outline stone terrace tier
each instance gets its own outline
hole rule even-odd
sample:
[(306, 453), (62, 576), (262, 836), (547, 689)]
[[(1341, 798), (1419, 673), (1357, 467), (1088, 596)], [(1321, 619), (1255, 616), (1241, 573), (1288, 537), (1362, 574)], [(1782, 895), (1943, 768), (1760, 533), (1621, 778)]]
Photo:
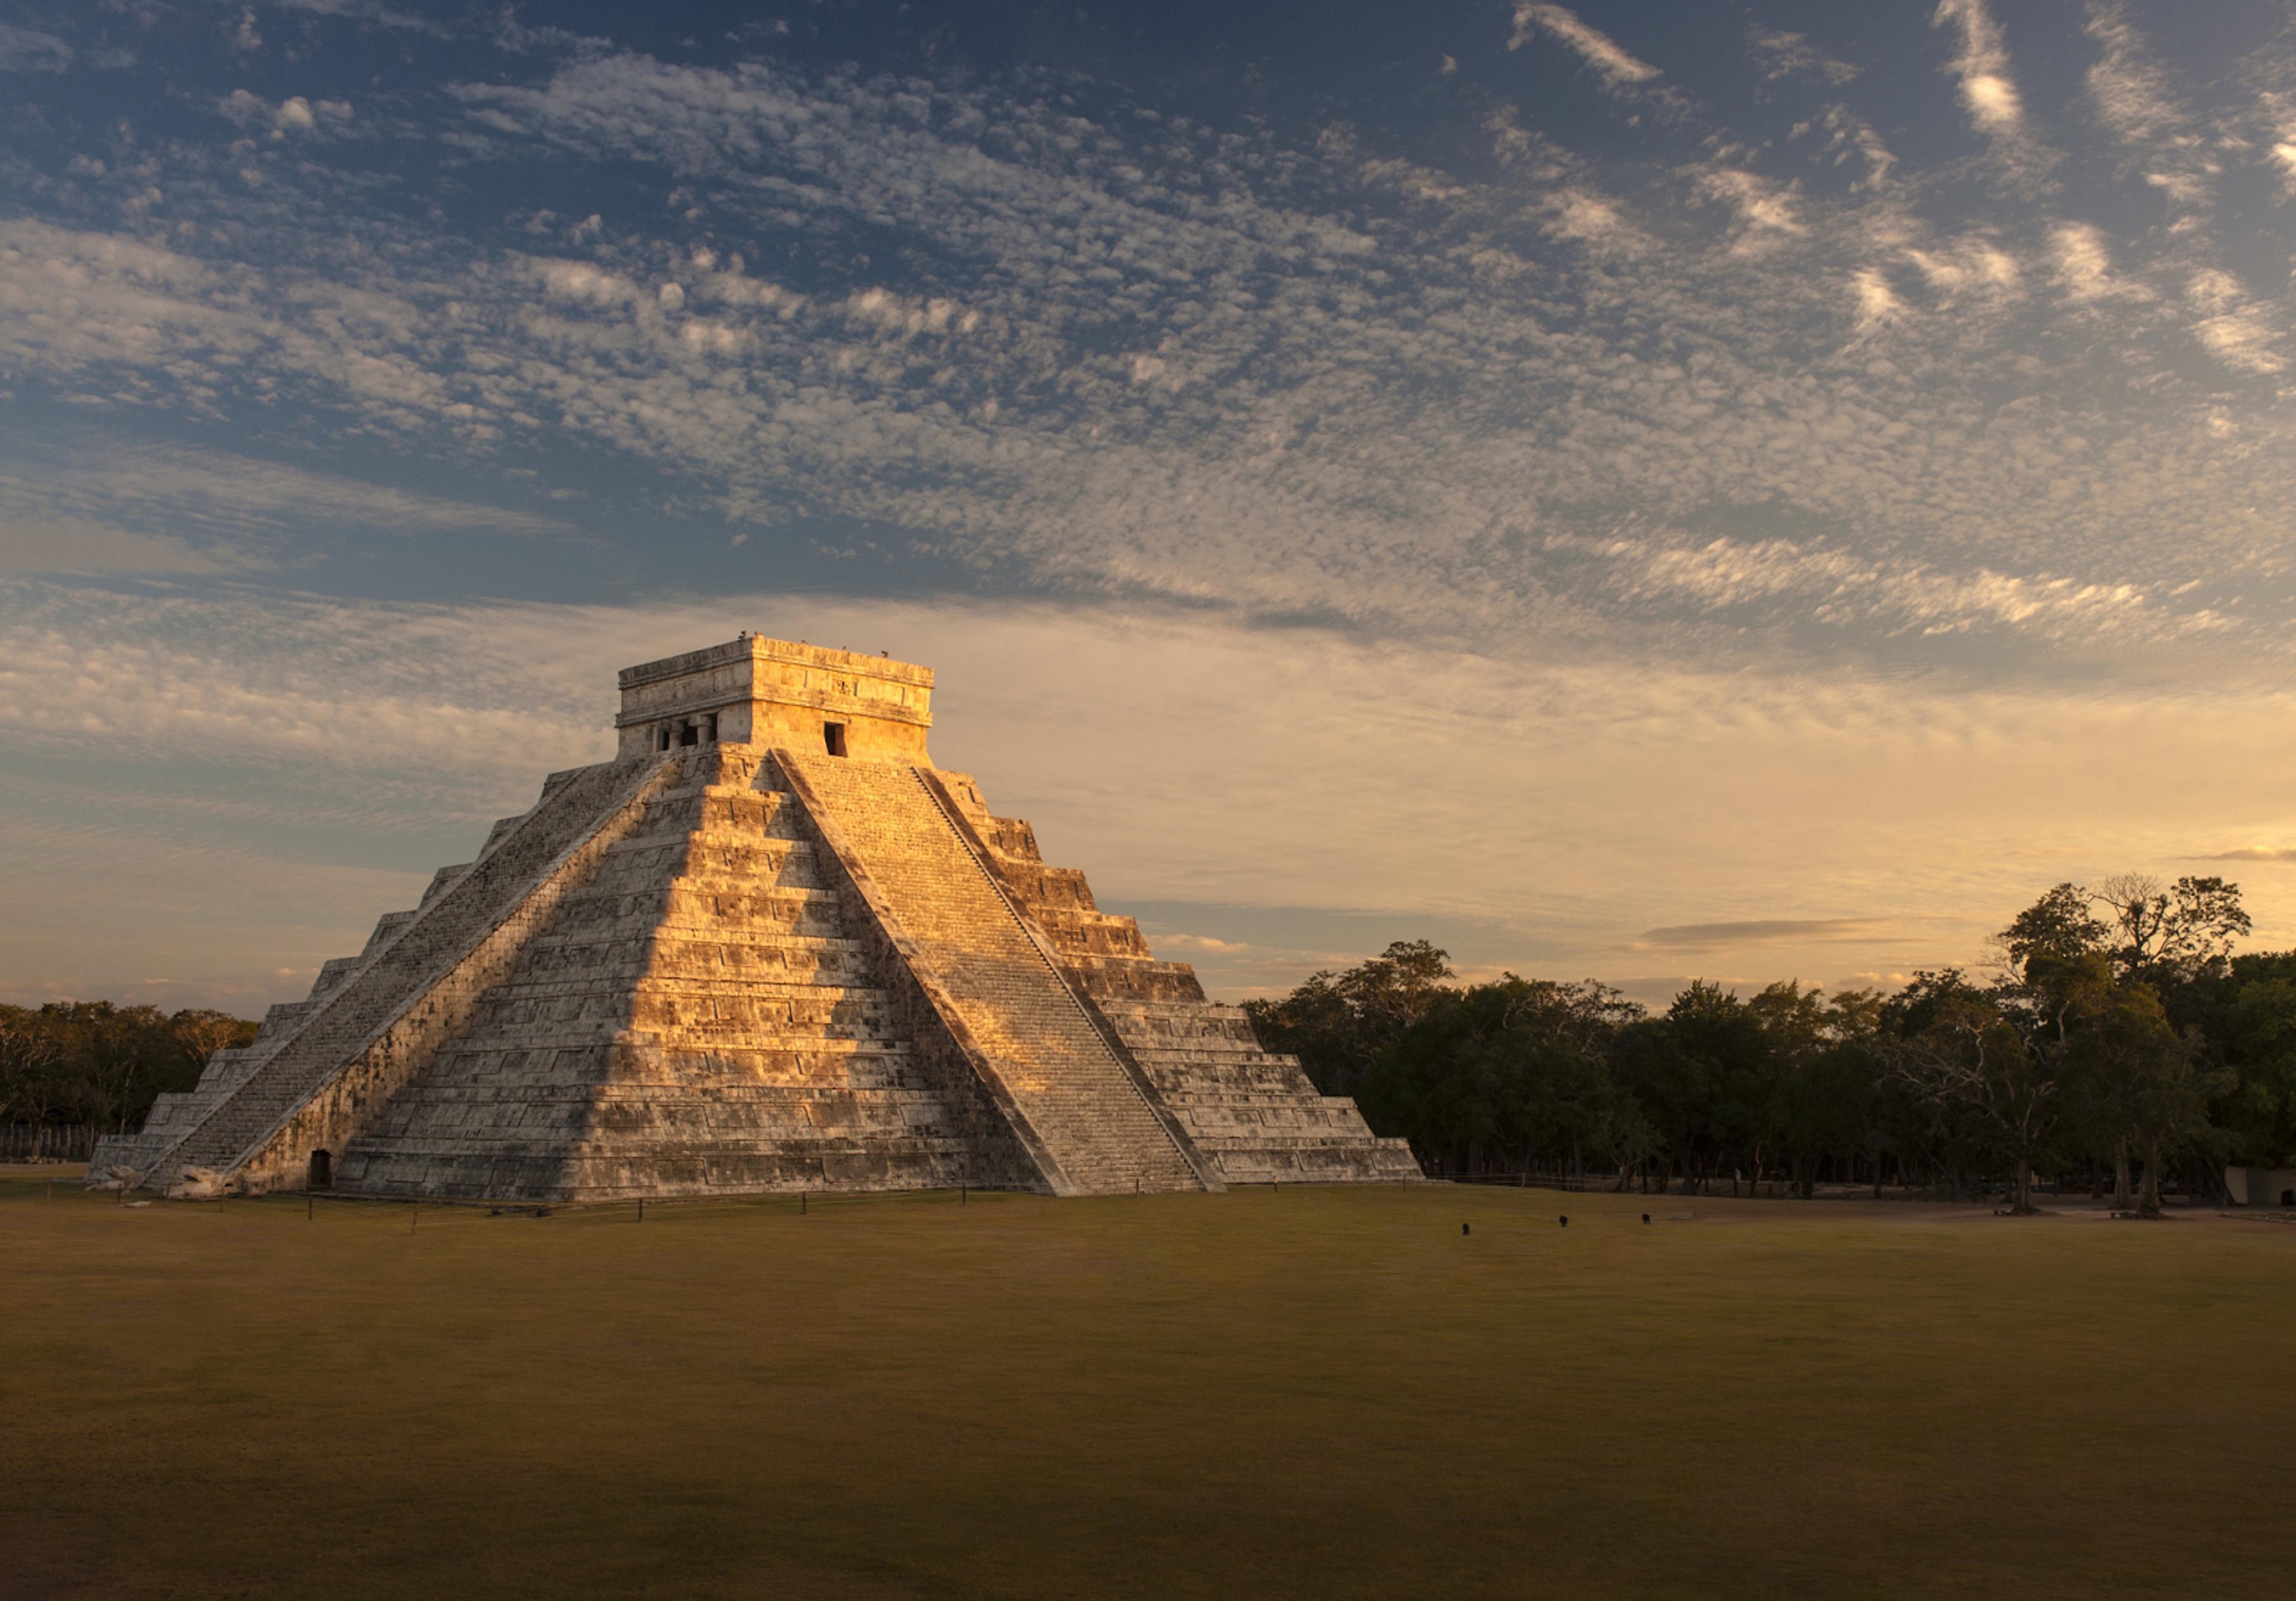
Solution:
[(1044, 863), (1032, 826), (1026, 820), (994, 817), (971, 776), (943, 770), (935, 776), (1004, 887), (1057, 952), (1067, 974), (1122, 1042), (1196, 1147), (1225, 1183), (1398, 1181), (1423, 1177), (1406, 1141), (1374, 1137), (1350, 1098), (1320, 1096), (1295, 1057), (1265, 1052), (1241, 1008), (1209, 1002), (1190, 965), (1156, 961), (1133, 919), (1100, 912), (1082, 871)]
[(909, 960), (959, 1033), (977, 1050), (983, 1076), (995, 1083), (1060, 1193), (1084, 1194), (1199, 1189), (1205, 1186), (1190, 1151), (1065, 978), (1053, 953), (1037, 938), (965, 836), (925, 769), (906, 765), (782, 754), (779, 761), (801, 784), (817, 817), (824, 820), (888, 933), (909, 945)]

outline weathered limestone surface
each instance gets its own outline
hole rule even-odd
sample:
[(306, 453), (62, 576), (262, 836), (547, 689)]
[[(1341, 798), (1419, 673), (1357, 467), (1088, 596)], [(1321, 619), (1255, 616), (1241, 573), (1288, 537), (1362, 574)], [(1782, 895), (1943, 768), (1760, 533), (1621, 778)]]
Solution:
[(1295, 1057), (1264, 1052), (1242, 1009), (1208, 1001), (1191, 965), (1155, 961), (1134, 919), (1100, 913), (1082, 872), (1045, 864), (1028, 821), (992, 817), (971, 776), (942, 770), (933, 775), (1004, 888), (1056, 950), (1069, 977), (1124, 1043), (1202, 1156), (1225, 1182), (1370, 1182), (1414, 1179), (1423, 1176), (1405, 1141), (1374, 1137), (1350, 1098), (1319, 1096)]
[(1100, 914), (1081, 874), (1044, 863), (1029, 824), (992, 816), (970, 777), (933, 768), (923, 749), (932, 675), (908, 663), (749, 637), (624, 671), (619, 759), (552, 776), (534, 809), (496, 824), (474, 861), (439, 870), (415, 910), (386, 914), (359, 955), (326, 962), (306, 1000), (274, 1007), (252, 1046), (217, 1053), (193, 1093), (162, 1096), (142, 1133), (101, 1144), (90, 1175), (192, 1194), (329, 1186), (369, 1194), (561, 1202), (667, 1195), (974, 1185), (1072, 1195), (1221, 1187), (1223, 1181), (1374, 1181), (1418, 1176), (1402, 1142), (1374, 1139), (1349, 1101), (1317, 1096), (1294, 1059), (1263, 1053), (1240, 1011), (1209, 1003), (1188, 966), (1155, 961), (1131, 920)]
[(840, 650), (745, 636), (734, 642), (621, 670), (621, 709), (616, 722), (624, 758), (694, 743), (725, 742), (841, 754), (856, 759), (924, 761), (931, 716), (931, 669)]
[(756, 747), (718, 745), (685, 752), (679, 780), (653, 799), (640, 826), (609, 850), (595, 877), (567, 897), (551, 927), (529, 942), (514, 969), (428, 1068), (341, 1156), (337, 1187), (383, 1194), (564, 1200), (742, 1192), (946, 1186), (1029, 1187), (1038, 1176), (964, 1064), (939, 1040), (924, 1039), (822, 866), (819, 840)]
[(1206, 1186), (1182, 1135), (1152, 1103), (1152, 1088), (1135, 1079), (1071, 989), (1050, 950), (1043, 948), (964, 837), (920, 768), (905, 764), (860, 762), (783, 752), (777, 759), (795, 774), (882, 900), (878, 916), (916, 947), (911, 961), (981, 1053), (983, 1075), (997, 1083), (1043, 1154), (1052, 1184), (1062, 1194), (1184, 1190)]
[[(159, 1186), (170, 1187), (186, 1170), (226, 1174), (243, 1188), (293, 1187), (306, 1180), (312, 1151), (334, 1150), (416, 1074), (507, 972), (525, 941), (550, 921), (562, 898), (593, 874), (605, 849), (642, 818), (646, 798), (675, 768), (672, 761), (605, 764), (554, 777), (538, 805), (503, 835), (494, 850), (448, 880), (441, 874), (420, 910), (369, 957), (329, 965), (288, 1034), (157, 1157)], [(100, 1150), (90, 1171), (101, 1176), (111, 1158)]]

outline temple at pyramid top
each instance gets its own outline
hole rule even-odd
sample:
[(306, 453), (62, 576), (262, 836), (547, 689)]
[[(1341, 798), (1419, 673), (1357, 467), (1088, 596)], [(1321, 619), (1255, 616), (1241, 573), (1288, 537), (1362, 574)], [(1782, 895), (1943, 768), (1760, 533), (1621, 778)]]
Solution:
[(439, 869), (415, 907), (383, 914), (360, 952), (324, 962), (307, 998), (272, 1008), (254, 1045), (216, 1053), (193, 1092), (161, 1096), (143, 1129), (99, 1145), (90, 1182), (192, 1196), (302, 1188), (371, 1195), (562, 1203), (788, 1191), (1004, 1186), (1070, 1196), (1218, 1189), (1236, 1181), (1390, 1182), (1419, 1173), (1403, 1141), (1374, 1137), (1350, 1100), (1319, 1095), (1293, 1058), (1264, 1052), (1242, 1011), (1209, 1001), (1187, 965), (1156, 960), (1132, 919), (1100, 911), (1081, 872), (1046, 863), (1029, 822), (993, 813), (972, 776), (937, 768), (927, 754), (933, 673), (905, 661), (750, 636), (622, 671), (614, 759), (547, 776), (531, 809), (496, 823), (471, 860)]
[(624, 759), (700, 743), (760, 743), (882, 760), (927, 761), (926, 740), (931, 723), (931, 669), (877, 656), (747, 635), (726, 644), (621, 669), (621, 705), (616, 722)]

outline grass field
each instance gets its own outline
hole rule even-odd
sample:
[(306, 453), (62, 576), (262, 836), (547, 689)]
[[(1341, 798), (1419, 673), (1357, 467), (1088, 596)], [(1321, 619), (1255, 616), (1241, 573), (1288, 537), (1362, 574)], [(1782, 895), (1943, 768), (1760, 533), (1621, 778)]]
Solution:
[(135, 1207), (0, 1178), (0, 1597), (1526, 1597), (2296, 1595), (2296, 1525), (2285, 1485), (2296, 1434), (2296, 1228), (2199, 1218), (2161, 1224), (1994, 1218), (1909, 1206), (1698, 1202), (1437, 1186), (1070, 1202), (942, 1195), (699, 1206), (519, 1218), (398, 1207), (278, 1200)]

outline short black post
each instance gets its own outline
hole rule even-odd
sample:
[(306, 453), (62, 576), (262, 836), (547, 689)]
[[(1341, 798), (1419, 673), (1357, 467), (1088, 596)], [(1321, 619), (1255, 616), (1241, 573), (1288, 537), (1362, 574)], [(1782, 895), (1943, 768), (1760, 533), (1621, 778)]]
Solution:
[(410, 1211), (410, 1235), (415, 1231), (419, 1219), (419, 1200), (411, 1204)]
[(1462, 1234), (1464, 1237), (1471, 1233), (1471, 1225), (1465, 1222), (1462, 1222)]
[(1567, 1227), (1569, 1220), (1567, 1215), (1562, 1215), (1559, 1219), (1559, 1226)]
[(310, 1192), (307, 1189), (307, 1221), (313, 1221), (315, 1203), (314, 1198)]
[(967, 1203), (968, 1198), (969, 1186), (960, 1184), (960, 1203), (961, 1206)]
[(806, 1192), (800, 1192), (800, 1208), (801, 1215), (805, 1215), (808, 1209), (808, 1196)]
[(645, 1200), (642, 1195), (637, 1202), (637, 1221), (642, 1224), (644, 1220)]

